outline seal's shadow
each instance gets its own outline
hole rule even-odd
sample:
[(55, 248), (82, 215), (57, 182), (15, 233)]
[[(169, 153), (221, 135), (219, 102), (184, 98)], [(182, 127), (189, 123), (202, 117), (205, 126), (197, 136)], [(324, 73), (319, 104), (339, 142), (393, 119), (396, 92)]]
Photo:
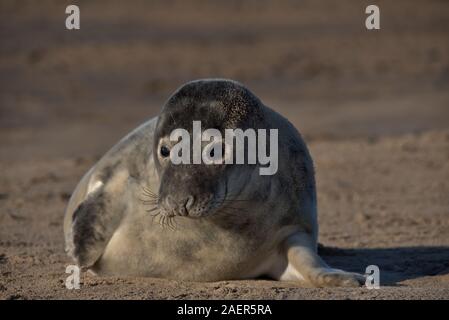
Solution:
[(361, 249), (353, 249), (326, 247), (320, 245), (319, 250), (320, 255), (330, 266), (348, 271), (363, 273), (368, 265), (377, 265), (380, 270), (380, 281), (381, 285), (396, 285), (402, 281), (427, 276), (449, 274), (449, 247), (443, 246), (429, 247), (431, 246), (409, 247), (379, 248)]

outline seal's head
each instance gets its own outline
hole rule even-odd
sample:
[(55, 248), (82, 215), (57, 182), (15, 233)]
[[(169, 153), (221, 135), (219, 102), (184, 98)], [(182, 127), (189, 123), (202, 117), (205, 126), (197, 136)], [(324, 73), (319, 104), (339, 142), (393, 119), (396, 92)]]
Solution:
[[(236, 129), (259, 128), (262, 116), (262, 105), (258, 98), (242, 85), (234, 81), (217, 79), (192, 81), (182, 86), (167, 101), (159, 117), (155, 132), (154, 147), (154, 159), (160, 180), (160, 187), (158, 191), (158, 207), (165, 216), (175, 216), (202, 217), (210, 215), (217, 211), (228, 199), (237, 195), (239, 190), (245, 183), (251, 168), (245, 168), (229, 164), (206, 164), (200, 159), (200, 163), (195, 163), (195, 151), (195, 142), (202, 137), (195, 137), (193, 122), (200, 121), (202, 131), (208, 129), (217, 129), (225, 138), (225, 129)], [(180, 142), (169, 138), (173, 132), (182, 129), (190, 143), (189, 163), (174, 164), (172, 159), (175, 147)], [(205, 147), (210, 141), (201, 141), (201, 152), (208, 152)], [(219, 142), (223, 152), (226, 147)], [(243, 165), (247, 167), (256, 165)], [(184, 140), (185, 136), (178, 139)]]

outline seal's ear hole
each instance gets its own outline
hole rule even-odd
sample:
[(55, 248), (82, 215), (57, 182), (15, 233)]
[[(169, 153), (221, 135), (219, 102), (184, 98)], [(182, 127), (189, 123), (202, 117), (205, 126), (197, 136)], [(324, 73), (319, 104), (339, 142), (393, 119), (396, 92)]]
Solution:
[(170, 154), (170, 150), (167, 146), (163, 145), (162, 147), (161, 145), (160, 152), (161, 156), (165, 158), (169, 156)]

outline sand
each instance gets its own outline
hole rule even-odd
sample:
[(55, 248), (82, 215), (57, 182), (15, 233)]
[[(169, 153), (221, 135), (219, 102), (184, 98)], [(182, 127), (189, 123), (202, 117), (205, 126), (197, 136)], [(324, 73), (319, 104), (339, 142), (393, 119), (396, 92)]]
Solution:
[[(367, 32), (364, 28), (364, 3), (359, 1), (341, 1), (339, 6), (323, 1), (284, 1), (276, 2), (262, 1), (214, 3), (202, 1), (192, 6), (185, 1), (154, 2), (133, 1), (129, 4), (112, 0), (108, 6), (81, 0), (81, 31), (66, 31), (64, 25), (64, 3), (54, 1), (30, 2), (0, 1), (0, 299), (320, 299), (449, 299), (449, 74), (449, 4), (443, 1), (413, 2), (415, 1), (379, 1), (382, 15), (380, 32)], [(96, 277), (83, 272), (81, 290), (67, 290), (65, 269), (71, 262), (64, 253), (62, 226), (64, 210), (71, 193), (84, 172), (122, 136), (158, 112), (168, 95), (183, 82), (201, 77), (226, 77), (242, 81), (267, 104), (288, 118), (305, 137), (315, 163), (317, 178), (321, 251), (325, 260), (335, 267), (361, 272), (369, 265), (380, 266), (381, 288), (377, 290), (338, 288), (309, 288), (300, 283), (263, 280), (192, 283), (157, 279)]]

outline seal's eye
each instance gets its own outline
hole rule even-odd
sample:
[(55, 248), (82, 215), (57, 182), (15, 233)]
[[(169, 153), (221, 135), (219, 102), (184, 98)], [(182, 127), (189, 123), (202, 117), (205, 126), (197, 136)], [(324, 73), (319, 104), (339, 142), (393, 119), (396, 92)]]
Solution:
[(169, 148), (165, 146), (161, 146), (160, 151), (161, 156), (164, 157), (164, 158), (169, 156), (170, 154), (170, 150)]
[[(215, 147), (211, 149), (209, 153), (210, 158), (214, 158), (215, 154)], [(222, 149), (221, 153), (221, 157), (224, 157), (226, 149), (225, 151), (225, 144), (223, 143), (221, 147)]]

